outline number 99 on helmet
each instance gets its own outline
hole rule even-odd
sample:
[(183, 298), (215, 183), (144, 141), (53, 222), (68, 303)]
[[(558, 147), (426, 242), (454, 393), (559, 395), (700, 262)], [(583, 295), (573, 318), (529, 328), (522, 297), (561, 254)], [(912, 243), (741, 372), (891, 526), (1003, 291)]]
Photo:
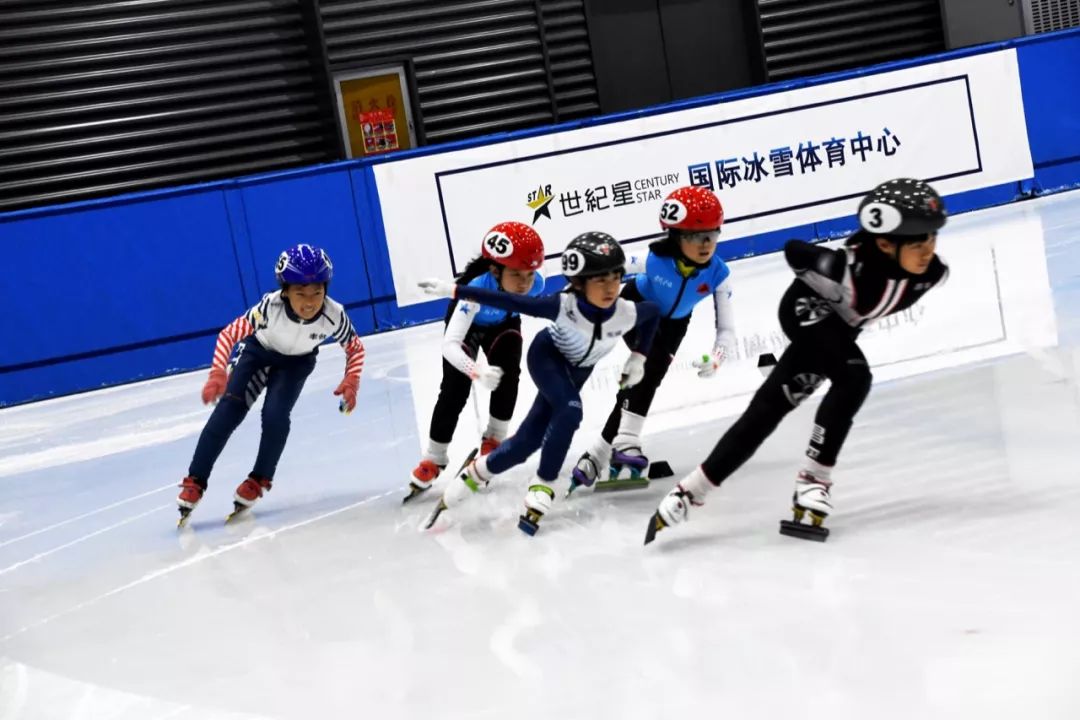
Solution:
[(575, 277), (581, 278), (602, 275), (615, 271), (623, 271), (626, 262), (624, 250), (613, 237), (605, 233), (593, 231), (578, 235), (570, 242), (561, 257), (562, 274), (568, 278)]

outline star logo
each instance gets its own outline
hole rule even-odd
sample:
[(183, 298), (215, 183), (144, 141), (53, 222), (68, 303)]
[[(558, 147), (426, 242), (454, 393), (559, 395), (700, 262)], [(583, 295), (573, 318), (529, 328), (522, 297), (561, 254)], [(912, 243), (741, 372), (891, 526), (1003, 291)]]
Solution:
[(697, 292), (700, 294), (708, 294), (710, 291), (710, 287), (706, 282), (702, 282), (697, 288)]
[(528, 207), (534, 211), (532, 224), (535, 224), (542, 215), (551, 220), (550, 208), (548, 207), (554, 198), (550, 184), (539, 186), (537, 189), (529, 193), (527, 203)]

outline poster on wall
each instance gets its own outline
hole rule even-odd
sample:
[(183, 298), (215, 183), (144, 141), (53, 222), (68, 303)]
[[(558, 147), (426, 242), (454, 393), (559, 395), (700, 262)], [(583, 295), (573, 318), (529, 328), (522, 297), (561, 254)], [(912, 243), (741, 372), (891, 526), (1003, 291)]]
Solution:
[(724, 241), (854, 214), (858, 197), (883, 180), (903, 176), (925, 178), (946, 195), (1025, 179), (1033, 176), (1015, 50), (1002, 51), (657, 114), (380, 164), (375, 172), (399, 305), (425, 301), (414, 285), (422, 277), (455, 275), (475, 253), (483, 233), (497, 221), (516, 220), (532, 224), (543, 237), (549, 258), (555, 258), (575, 235), (590, 230), (605, 231), (628, 245), (657, 237), (659, 201), (676, 186), (701, 184), (718, 192), (725, 206)]
[(413, 147), (412, 119), (406, 71), (403, 66), (396, 65), (341, 72), (334, 76), (338, 107), (339, 121), (345, 141), (348, 158), (361, 158)]

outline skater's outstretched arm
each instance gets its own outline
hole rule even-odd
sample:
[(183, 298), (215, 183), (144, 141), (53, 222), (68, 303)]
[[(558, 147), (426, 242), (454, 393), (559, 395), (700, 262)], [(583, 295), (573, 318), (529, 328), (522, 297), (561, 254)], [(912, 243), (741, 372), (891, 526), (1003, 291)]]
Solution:
[(639, 353), (644, 356), (649, 355), (660, 318), (660, 308), (656, 303), (649, 301), (640, 301), (636, 304), (636, 344), (630, 348), (633, 353)]
[(464, 285), (460, 285), (436, 279), (419, 281), (418, 285), (428, 294), (456, 299), (473, 301), (479, 304), (525, 315), (555, 320), (559, 314), (560, 304), (559, 294), (545, 295), (534, 297), (501, 291), (495, 291)]
[(647, 253), (632, 253), (626, 256), (626, 262), (624, 266), (624, 275), (628, 276), (647, 272), (647, 261), (648, 257)]

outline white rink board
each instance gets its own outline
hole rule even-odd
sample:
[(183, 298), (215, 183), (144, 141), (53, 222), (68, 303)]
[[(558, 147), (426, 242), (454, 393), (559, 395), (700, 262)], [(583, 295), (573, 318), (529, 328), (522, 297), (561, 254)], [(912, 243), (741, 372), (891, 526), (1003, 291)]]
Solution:
[[(931, 291), (920, 304), (866, 328), (858, 341), (870, 361), (876, 383), (1057, 344), (1056, 323), (1045, 259), (1041, 221), (1037, 215), (997, 209), (953, 219), (939, 237), (939, 252), (951, 269), (945, 285)], [(695, 309), (687, 335), (654, 401), (645, 434), (740, 413), (763, 379), (756, 365), (759, 353), (772, 352), (778, 357), (788, 343), (776, 318), (779, 299), (794, 277), (780, 253), (731, 263), (739, 351), (712, 379), (700, 380), (691, 364), (695, 356), (712, 348), (714, 336), (712, 303), (704, 301)], [(584, 448), (595, 438), (613, 404), (620, 370), (629, 352), (623, 344), (599, 364), (583, 390), (584, 421), (573, 448)], [(407, 352), (419, 437), (424, 445), (440, 379), (434, 348), (410, 347)], [(487, 420), (487, 393), (474, 387), (474, 397), (464, 412), (451, 449), (453, 457), (462, 457), (476, 442)], [(511, 427), (517, 427), (535, 397), (536, 387), (523, 366), (518, 404)], [(531, 318), (522, 318), (526, 345), (547, 322)], [(478, 398), (479, 424), (471, 404)], [(827, 389), (827, 384), (814, 395), (819, 399)]]
[[(496, 221), (515, 220), (533, 223), (545, 241), (548, 258), (555, 258), (574, 235), (600, 229), (627, 243), (656, 235), (659, 200), (677, 185), (708, 184), (718, 191), (726, 208), (725, 241), (851, 215), (860, 196), (884, 179), (905, 176), (925, 178), (946, 195), (1029, 178), (1033, 173), (1014, 50), (1003, 51), (657, 115), (380, 164), (374, 167), (399, 305), (425, 301), (414, 284), (427, 276), (449, 277), (477, 253), (480, 238)], [(792, 153), (789, 161), (777, 153), (785, 147)], [(557, 273), (556, 263), (548, 261), (547, 274)]]

